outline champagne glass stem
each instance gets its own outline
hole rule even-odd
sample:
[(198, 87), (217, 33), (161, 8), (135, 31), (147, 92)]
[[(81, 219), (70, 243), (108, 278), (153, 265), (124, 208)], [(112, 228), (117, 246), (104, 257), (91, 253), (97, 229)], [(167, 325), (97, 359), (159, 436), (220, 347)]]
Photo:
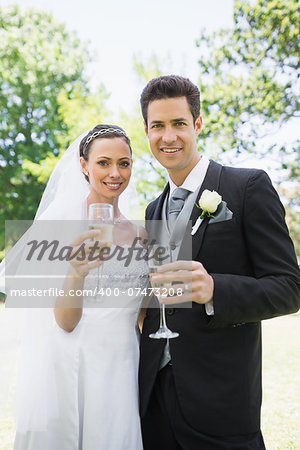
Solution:
[(162, 322), (162, 326), (165, 328), (167, 328), (166, 320), (165, 311), (165, 304), (161, 304), (161, 312)]
[(159, 327), (162, 328), (163, 326), (164, 321), (163, 317), (163, 313), (162, 306), (160, 302), (160, 296), (157, 296), (159, 302), (160, 310), (160, 323)]
[[(159, 328), (156, 332), (149, 334), (149, 337), (155, 339), (167, 339), (179, 337), (179, 333), (171, 331), (167, 326), (166, 321), (165, 304), (161, 304), (160, 301), (163, 295), (160, 288), (166, 288), (172, 285), (169, 283), (158, 283), (157, 292), (156, 290), (155, 295), (159, 303)], [(164, 249), (164, 254), (171, 263), (171, 259), (172, 260), (170, 251), (169, 246), (163, 246), (159, 244), (154, 244), (150, 249), (154, 252), (149, 260), (152, 264), (149, 264), (150, 273), (154, 275), (158, 273), (158, 267), (163, 265), (162, 262), (163, 261), (159, 256)], [(151, 255), (151, 250), (148, 254)]]

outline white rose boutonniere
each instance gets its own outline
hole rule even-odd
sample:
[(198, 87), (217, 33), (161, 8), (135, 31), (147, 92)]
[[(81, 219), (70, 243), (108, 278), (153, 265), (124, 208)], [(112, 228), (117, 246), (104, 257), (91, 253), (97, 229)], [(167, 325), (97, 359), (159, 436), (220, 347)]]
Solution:
[(201, 215), (200, 215), (192, 228), (191, 234), (194, 235), (197, 231), (203, 219), (207, 216), (210, 218), (214, 218), (213, 213), (217, 210), (218, 206), (222, 201), (222, 197), (215, 191), (204, 190), (199, 200), (199, 205), (195, 203), (198, 208), (202, 210)]
[(218, 206), (222, 201), (222, 197), (215, 191), (204, 190), (199, 200), (199, 205), (195, 205), (202, 210), (200, 217), (202, 219), (206, 216), (210, 217), (214, 217), (212, 214), (217, 210)]
[[(209, 217), (208, 224), (220, 223), (226, 221), (231, 220), (233, 216), (233, 212), (228, 208), (226, 201), (222, 200), (222, 197), (215, 191), (205, 190), (202, 194), (199, 201), (199, 206), (196, 202), (195, 205), (201, 210), (200, 214), (192, 228), (191, 234), (194, 235), (197, 231), (205, 217)], [(213, 213), (217, 213), (214, 216)]]

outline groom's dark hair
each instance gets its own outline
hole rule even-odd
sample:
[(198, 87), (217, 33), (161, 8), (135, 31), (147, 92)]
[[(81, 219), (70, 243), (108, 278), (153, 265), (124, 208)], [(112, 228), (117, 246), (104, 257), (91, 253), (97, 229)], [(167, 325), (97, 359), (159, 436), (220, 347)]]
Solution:
[(143, 90), (140, 99), (142, 113), (146, 126), (147, 124), (147, 115), (149, 103), (155, 100), (180, 97), (186, 97), (195, 124), (196, 120), (200, 114), (200, 92), (197, 86), (188, 79), (177, 75), (167, 75), (152, 79)]

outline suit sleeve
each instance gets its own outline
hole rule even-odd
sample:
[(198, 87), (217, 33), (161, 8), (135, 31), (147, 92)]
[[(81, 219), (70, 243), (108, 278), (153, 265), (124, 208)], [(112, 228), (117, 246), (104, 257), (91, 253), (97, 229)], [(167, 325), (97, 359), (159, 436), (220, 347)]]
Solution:
[(293, 245), (289, 235), (284, 216), (284, 209), (274, 188), (267, 174), (262, 171), (257, 171), (248, 181), (245, 192), (243, 210), (243, 229), (246, 246), (253, 270), (251, 276), (247, 276), (228, 274), (211, 273), (214, 280), (214, 314), (210, 322), (210, 327), (219, 327), (250, 322), (255, 322), (265, 319), (296, 312), (300, 306), (300, 274)]

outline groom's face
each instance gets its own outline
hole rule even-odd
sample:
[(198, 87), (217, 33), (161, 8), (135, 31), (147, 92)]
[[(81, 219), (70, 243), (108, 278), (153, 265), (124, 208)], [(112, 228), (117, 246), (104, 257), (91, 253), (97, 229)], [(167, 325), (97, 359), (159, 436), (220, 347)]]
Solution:
[(201, 130), (202, 120), (200, 115), (196, 120), (195, 125), (186, 97), (171, 98), (156, 100), (149, 103), (147, 112), (148, 124), (145, 128), (146, 133), (149, 139), (150, 147), (154, 156), (168, 171), (171, 178), (177, 185), (181, 184), (189, 173), (197, 163), (200, 158), (197, 148), (196, 138)]

